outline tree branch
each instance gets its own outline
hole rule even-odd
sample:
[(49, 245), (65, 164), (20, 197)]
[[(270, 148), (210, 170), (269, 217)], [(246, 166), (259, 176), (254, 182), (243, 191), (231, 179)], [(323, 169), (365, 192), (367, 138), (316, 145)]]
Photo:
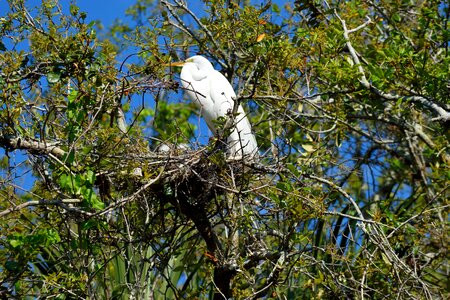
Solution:
[(32, 151), (41, 152), (53, 155), (61, 159), (66, 153), (65, 151), (58, 147), (53, 143), (42, 142), (26, 140), (19, 137), (4, 136), (0, 136), (0, 146), (4, 148), (25, 150)]
[[(0, 217), (2, 217), (8, 214), (25, 208), (30, 206), (55, 205), (60, 206), (67, 210), (72, 210), (64, 204), (71, 204), (80, 203), (83, 201), (80, 199), (65, 199), (59, 200), (35, 200), (26, 202), (13, 207), (7, 209), (0, 212)], [(79, 212), (81, 211), (77, 210), (75, 211)]]
[(391, 93), (387, 93), (379, 89), (367, 80), (366, 74), (364, 68), (363, 68), (357, 53), (352, 44), (349, 37), (349, 34), (361, 29), (366, 26), (371, 22), (370, 18), (363, 24), (354, 29), (349, 29), (347, 28), (345, 20), (343, 20), (335, 10), (334, 14), (340, 21), (342, 25), (343, 31), (343, 35), (346, 42), (346, 45), (350, 53), (353, 62), (357, 67), (361, 77), (359, 80), (362, 85), (367, 89), (372, 91), (379, 96), (385, 99), (390, 100), (394, 100), (405, 99), (403, 100), (419, 103), (433, 111), (439, 116), (430, 120), (434, 121), (437, 120), (450, 121), (450, 113), (441, 107), (431, 100), (425, 97), (417, 95), (411, 96), (404, 96)]
[[(174, 0), (177, 6), (181, 8), (189, 14), (194, 20), (197, 24), (205, 33), (213, 44), (216, 50), (218, 51), (222, 54), (223, 58), (226, 58), (223, 51), (222, 51), (220, 46), (217, 44), (216, 40), (211, 32), (198, 18), (184, 3), (178, 0)], [(218, 61), (221, 66), (225, 68), (228, 67), (220, 61)]]
[[(199, 37), (186, 25), (176, 13), (173, 9), (174, 6), (179, 7), (191, 16), (197, 24), (205, 33), (208, 38), (213, 44), (216, 50), (221, 53), (222, 58), (227, 58), (221, 49), (217, 44), (212, 34), (206, 26), (202, 24), (202, 23), (190, 9), (180, 1), (175, 0), (175, 4), (170, 3), (166, 0), (162, 0), (161, 3), (166, 7), (169, 12), (175, 19), (179, 25), (175, 24), (169, 20), (171, 25), (181, 30), (187, 34), (191, 37), (196, 41), (198, 45), (205, 45), (201, 41)], [(228, 66), (218, 59), (217, 61), (224, 69)], [(205, 49), (207, 53), (214, 57), (210, 50), (206, 46)]]
[(331, 181), (311, 174), (305, 174), (305, 176), (318, 181), (326, 184), (334, 189), (335, 189), (350, 201), (358, 215), (358, 216), (361, 221), (361, 222), (365, 222), (366, 220), (363, 215), (363, 214), (355, 200), (343, 189)]

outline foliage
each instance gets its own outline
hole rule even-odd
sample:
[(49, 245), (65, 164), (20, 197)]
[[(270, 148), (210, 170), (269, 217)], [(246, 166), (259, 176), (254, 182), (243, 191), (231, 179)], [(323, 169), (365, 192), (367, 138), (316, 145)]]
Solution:
[[(450, 105), (449, 4), (444, 1), (293, 1), (281, 6), (267, 2), (209, 0), (195, 8), (183, 0), (138, 1), (126, 11), (133, 21), (129, 23), (118, 21), (106, 32), (75, 4), (44, 0), (37, 8), (22, 0), (8, 0), (9, 10), (0, 17), (0, 145), (2, 149), (0, 192), (0, 295), (5, 298), (114, 299), (234, 298), (239, 299), (325, 299), (348, 298), (445, 299), (449, 297), (448, 232), (450, 169), (449, 139)], [(234, 84), (239, 100), (247, 111), (260, 146), (260, 158), (227, 161), (219, 140), (205, 138), (206, 129), (193, 105), (185, 102), (178, 80), (178, 70), (168, 67), (168, 63), (198, 53), (208, 57)]]

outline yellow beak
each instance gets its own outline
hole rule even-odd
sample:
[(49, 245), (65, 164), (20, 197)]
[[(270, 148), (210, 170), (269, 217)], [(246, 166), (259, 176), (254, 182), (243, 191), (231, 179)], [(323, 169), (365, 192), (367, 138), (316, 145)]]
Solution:
[(183, 66), (187, 63), (184, 61), (181, 61), (177, 62), (173, 62), (165, 64), (163, 65), (168, 66), (175, 67), (179, 66)]

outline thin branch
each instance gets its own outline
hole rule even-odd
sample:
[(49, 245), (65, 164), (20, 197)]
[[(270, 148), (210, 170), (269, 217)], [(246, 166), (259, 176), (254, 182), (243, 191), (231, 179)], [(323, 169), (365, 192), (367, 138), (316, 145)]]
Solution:
[(318, 181), (322, 183), (324, 183), (336, 190), (340, 193), (346, 198), (350, 201), (362, 222), (365, 222), (366, 220), (363, 215), (361, 210), (356, 202), (345, 190), (338, 186), (334, 183), (326, 179), (310, 174), (305, 174), (305, 176)]
[[(224, 53), (225, 52), (221, 51), (221, 47), (217, 44), (216, 40), (211, 32), (198, 18), (186, 5), (178, 0), (174, 0), (175, 3), (192, 17), (198, 25), (205, 33), (213, 44), (216, 50), (220, 52), (221, 53), (223, 58), (227, 58)], [(220, 65), (224, 68), (228, 67), (228, 66), (220, 61), (218, 61)]]
[(191, 37), (196, 40), (196, 42), (200, 45), (202, 44), (200, 40), (194, 33), (181, 19), (175, 12), (172, 7), (174, 5), (164, 0), (162, 0), (161, 3), (166, 7), (169, 12), (176, 20), (180, 25), (180, 26), (184, 28), (184, 30), (183, 31), (189, 35)]
[(370, 17), (367, 16), (367, 18), (366, 22), (365, 22), (361, 25), (353, 29), (349, 30), (348, 29), (348, 33), (352, 33), (358, 31), (362, 29), (368, 25), (372, 22), (370, 18)]
[(439, 116), (430, 120), (434, 121), (437, 120), (450, 121), (450, 113), (441, 107), (431, 100), (425, 97), (416, 95), (414, 96), (404, 96), (385, 92), (379, 89), (369, 82), (367, 79), (365, 71), (360, 61), (359, 57), (350, 40), (349, 34), (361, 29), (370, 23), (370, 19), (360, 26), (354, 29), (349, 29), (347, 28), (345, 20), (343, 20), (335, 10), (334, 14), (340, 21), (342, 25), (343, 31), (343, 35), (348, 49), (352, 58), (353, 62), (357, 67), (361, 77), (359, 80), (362, 85), (367, 89), (372, 91), (379, 96), (385, 99), (390, 100), (396, 100), (403, 99), (407, 101), (415, 102), (419, 103), (432, 110)]
[(450, 207), (450, 203), (449, 205), (445, 205), (441, 207), (437, 207), (426, 210), (419, 213), (409, 218), (396, 227), (392, 232), (390, 232), (386, 238), (388, 239), (392, 237), (395, 233), (405, 225), (409, 223), (413, 220), (423, 215), (433, 211), (437, 211), (445, 209)]
[(0, 212), (0, 217), (2, 217), (13, 212), (18, 211), (30, 206), (36, 206), (55, 205), (60, 206), (67, 210), (71, 210), (71, 208), (69, 208), (65, 205), (63, 204), (71, 204), (80, 203), (83, 201), (80, 199), (63, 199), (59, 200), (35, 200), (26, 202), (13, 207), (7, 209)]
[(332, 215), (344, 217), (349, 219), (354, 220), (361, 222), (370, 223), (389, 228), (394, 229), (394, 227), (372, 220), (370, 220), (353, 216), (352, 215), (344, 214), (340, 212), (334, 211), (324, 211), (326, 212), (322, 212), (326, 215)]
[(164, 168), (158, 175), (158, 176), (148, 182), (134, 193), (131, 195), (127, 197), (125, 197), (109, 205), (109, 206), (102, 210), (92, 215), (97, 215), (99, 216), (107, 214), (110, 211), (119, 207), (121, 207), (127, 203), (128, 203), (136, 199), (137, 197), (151, 186), (158, 182), (164, 172)]

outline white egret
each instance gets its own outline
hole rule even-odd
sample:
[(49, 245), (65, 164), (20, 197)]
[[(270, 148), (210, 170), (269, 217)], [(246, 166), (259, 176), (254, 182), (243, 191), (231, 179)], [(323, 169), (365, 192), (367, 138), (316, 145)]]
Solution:
[[(170, 65), (177, 66), (183, 66), (180, 77), (182, 85), (190, 99), (200, 108), (202, 117), (204, 118), (210, 130), (216, 135), (222, 134), (217, 129), (216, 120), (220, 117), (227, 117), (230, 111), (232, 112), (236, 95), (231, 85), (223, 75), (215, 69), (209, 60), (202, 56), (197, 55), (187, 59), (183, 62), (173, 63)], [(239, 105), (235, 119), (234, 126), (230, 135), (227, 140), (227, 151), (230, 157), (234, 159), (240, 158), (243, 156), (254, 156), (258, 151), (256, 139), (252, 132), (250, 123), (241, 105)]]

